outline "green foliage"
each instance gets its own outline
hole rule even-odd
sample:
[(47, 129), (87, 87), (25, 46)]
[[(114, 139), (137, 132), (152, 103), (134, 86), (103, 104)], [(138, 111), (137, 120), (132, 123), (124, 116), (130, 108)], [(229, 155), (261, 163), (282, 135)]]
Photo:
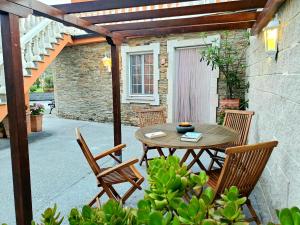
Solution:
[[(213, 41), (212, 45), (206, 45), (205, 49), (201, 53), (202, 56), (201, 61), (205, 60), (209, 66), (210, 64), (213, 70), (219, 68), (220, 71), (224, 76), (227, 87), (227, 97), (229, 98), (240, 97), (240, 92), (248, 89), (249, 84), (247, 84), (242, 80), (240, 75), (244, 73), (246, 67), (245, 58), (246, 50), (246, 46), (234, 44), (229, 36), (229, 32), (224, 32), (220, 45), (217, 40)], [(249, 33), (245, 31), (244, 35), (247, 40), (249, 40)]]
[(30, 87), (30, 91), (31, 93), (35, 92), (39, 92), (40, 89), (41, 91), (41, 83), (40, 79), (37, 79), (34, 84)]
[(137, 218), (138, 224), (151, 224), (152, 219), (155, 218), (156, 224), (163, 225), (172, 225), (179, 224), (183, 225), (194, 224), (236, 224), (234, 223), (248, 224), (245, 220), (241, 207), (245, 202), (247, 198), (240, 198), (240, 194), (235, 186), (225, 192), (217, 202), (215, 199), (215, 192), (209, 187), (205, 187), (209, 177), (203, 171), (198, 175), (190, 173), (185, 165), (181, 166), (177, 157), (171, 156), (166, 159), (162, 158), (153, 160), (149, 163), (148, 173), (149, 189), (145, 191), (145, 195), (144, 199), (138, 203)]
[[(145, 192), (144, 199), (139, 201), (136, 209), (123, 207), (121, 203), (110, 200), (99, 208), (91, 208), (85, 205), (81, 211), (75, 208), (71, 210), (68, 219), (70, 225), (224, 225), (228, 224), (237, 225), (248, 225), (242, 210), (242, 206), (246, 203), (247, 198), (241, 197), (237, 187), (231, 187), (228, 191), (227, 188), (218, 200), (213, 190), (207, 186), (208, 177), (203, 171), (198, 175), (190, 173), (185, 165), (181, 166), (178, 157), (171, 156), (166, 159), (160, 158), (150, 161), (148, 170), (149, 188)], [(277, 213), (282, 225), (300, 225), (300, 211), (297, 207), (290, 209), (283, 209)], [(58, 225), (62, 223), (62, 219), (59, 219), (59, 214), (56, 214), (56, 206), (52, 209), (47, 209), (42, 216), (41, 224), (48, 225)], [(31, 225), (37, 225), (34, 221)]]
[(48, 76), (44, 78), (44, 88), (54, 88), (53, 77), (52, 76)]
[[(60, 218), (60, 213), (57, 213), (57, 207), (55, 204), (53, 208), (49, 208), (45, 210), (45, 211), (42, 215), (41, 221), (41, 225), (60, 225), (63, 221), (64, 217)], [(33, 221), (31, 224), (32, 225), (39, 225)]]
[[(276, 213), (281, 225), (300, 225), (300, 209), (298, 207), (294, 207), (292, 208), (285, 208), (281, 210), (277, 210)], [(269, 223), (269, 225), (274, 225), (273, 223)]]
[(69, 216), (69, 224), (72, 225), (95, 225), (93, 224), (102, 225), (108, 224), (113, 225), (120, 225), (133, 224), (135, 220), (134, 213), (133, 215), (132, 209), (123, 208), (121, 204), (112, 200), (110, 200), (100, 208), (91, 208), (87, 206), (84, 206), (81, 212), (76, 209), (72, 209)]
[(38, 103), (33, 103), (35, 104), (30, 105), (30, 109), (31, 115), (42, 115), (44, 113), (45, 109), (45, 108), (42, 104)]

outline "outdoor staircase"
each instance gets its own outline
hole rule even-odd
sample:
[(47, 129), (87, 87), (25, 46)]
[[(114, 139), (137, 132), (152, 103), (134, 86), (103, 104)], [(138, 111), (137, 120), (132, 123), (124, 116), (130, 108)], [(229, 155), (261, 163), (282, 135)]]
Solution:
[[(44, 72), (66, 45), (72, 43), (72, 38), (67, 32), (68, 29), (60, 23), (44, 18), (30, 15), (29, 17), (20, 19), (20, 37), (22, 56), (24, 83), (24, 92), (28, 93), (30, 88), (34, 83)], [(0, 123), (7, 115), (6, 94), (4, 72), (3, 57), (1, 57), (2, 53), (2, 46), (1, 35), (0, 37)]]

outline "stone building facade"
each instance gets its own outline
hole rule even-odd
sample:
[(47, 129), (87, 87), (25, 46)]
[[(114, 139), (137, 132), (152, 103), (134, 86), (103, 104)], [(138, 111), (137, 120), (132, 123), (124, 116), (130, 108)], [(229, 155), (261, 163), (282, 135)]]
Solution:
[(300, 207), (300, 165), (299, 161), (300, 153), (300, 145), (299, 141), (300, 133), (299, 127), (300, 123), (300, 65), (299, 61), (300, 57), (300, 1), (296, 0), (288, 0), (280, 9), (278, 13), (278, 18), (280, 22), (279, 35), (279, 50), (277, 60), (268, 57), (265, 51), (263, 33), (256, 37), (251, 37), (251, 42), (247, 56), (247, 61), (249, 66), (247, 70), (247, 78), (250, 83), (248, 98), (249, 98), (249, 109), (256, 112), (250, 131), (249, 143), (254, 143), (266, 141), (274, 139), (279, 141), (279, 145), (273, 153), (255, 191), (255, 195), (259, 200), (258, 211), (262, 216), (264, 224), (270, 221), (276, 221), (275, 209), (296, 206)]
[[(55, 72), (55, 97), (58, 115), (65, 118), (106, 122), (112, 122), (112, 100), (111, 77), (111, 73), (106, 69), (101, 61), (104, 57), (110, 55), (110, 46), (105, 43), (95, 43), (86, 45), (66, 47), (53, 63), (52, 68)], [(158, 83), (159, 101), (158, 105), (168, 108), (168, 79), (167, 75), (168, 65), (168, 56), (167, 43), (171, 40), (186, 40), (203, 38), (204, 33), (188, 33), (180, 35), (172, 35), (157, 37), (153, 37), (130, 39), (126, 45), (131, 47), (136, 46), (145, 46), (155, 43), (159, 43), (159, 79)], [(142, 103), (122, 103), (122, 121), (124, 124), (137, 125), (137, 117), (134, 111), (138, 108), (145, 107), (157, 107), (157, 104), (153, 105)], [(230, 31), (229, 37), (232, 42), (238, 46), (241, 45), (246, 46), (247, 41), (244, 35), (244, 30)], [(220, 78), (218, 82), (218, 93), (219, 99), (225, 97), (226, 86), (222, 79), (222, 74), (220, 74)], [(219, 34), (222, 42), (223, 32), (211, 32), (204, 34), (208, 36)], [(121, 93), (123, 93), (123, 82), (124, 74), (121, 75)], [(124, 59), (120, 55), (121, 61), (121, 71), (125, 64)]]

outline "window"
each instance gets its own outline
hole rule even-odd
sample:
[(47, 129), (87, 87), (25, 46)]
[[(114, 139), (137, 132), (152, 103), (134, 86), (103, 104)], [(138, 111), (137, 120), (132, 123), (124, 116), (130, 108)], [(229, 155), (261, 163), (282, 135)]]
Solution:
[(136, 54), (130, 55), (130, 80), (131, 80), (130, 84), (131, 94), (134, 95), (152, 95), (153, 93), (153, 53), (147, 53), (145, 54)]
[(131, 47), (131, 46), (121, 46), (122, 66), (122, 76), (123, 84), (122, 103), (148, 103), (151, 105), (159, 105), (158, 81), (159, 79), (159, 59), (160, 43), (153, 43), (148, 45)]

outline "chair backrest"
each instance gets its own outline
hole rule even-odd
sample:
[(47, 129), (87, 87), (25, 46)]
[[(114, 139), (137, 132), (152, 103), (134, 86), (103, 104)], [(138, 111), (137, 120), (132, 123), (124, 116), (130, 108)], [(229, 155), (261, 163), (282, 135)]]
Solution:
[(237, 146), (246, 145), (251, 122), (254, 112), (250, 111), (234, 110), (226, 110), (225, 112), (225, 116), (223, 125), (227, 127), (231, 128), (239, 133), (239, 137), (238, 140), (232, 143), (233, 146)]
[(96, 176), (100, 173), (100, 168), (96, 161), (95, 160), (93, 156), (84, 139), (81, 134), (79, 129), (77, 127), (76, 130), (76, 135), (77, 141), (80, 147), (92, 170)]
[(151, 125), (167, 123), (166, 122), (165, 110), (164, 107), (156, 107), (158, 108), (146, 109), (142, 109), (135, 111), (138, 113), (139, 121), (139, 126), (142, 127), (148, 126)]
[(278, 142), (276, 141), (270, 141), (272, 142), (258, 143), (260, 144), (249, 145), (227, 148), (226, 153), (227, 155), (217, 184), (216, 191), (219, 194), (224, 192), (225, 188), (228, 188), (232, 186), (236, 186), (240, 191), (241, 195), (248, 197), (255, 186), (261, 175), (274, 148), (277, 146)]

